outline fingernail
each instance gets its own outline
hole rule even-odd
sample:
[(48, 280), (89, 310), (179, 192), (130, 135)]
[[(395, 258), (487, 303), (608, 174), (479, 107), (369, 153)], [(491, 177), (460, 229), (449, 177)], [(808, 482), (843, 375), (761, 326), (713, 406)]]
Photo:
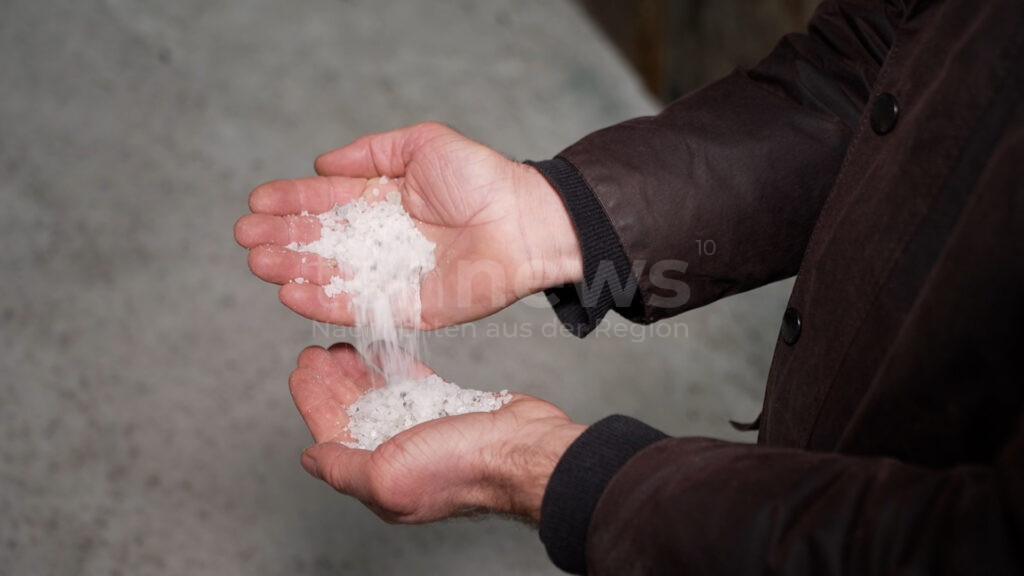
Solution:
[(305, 471), (311, 475), (319, 479), (320, 477), (318, 473), (317, 464), (315, 459), (307, 453), (305, 451), (301, 456), (301, 464)]

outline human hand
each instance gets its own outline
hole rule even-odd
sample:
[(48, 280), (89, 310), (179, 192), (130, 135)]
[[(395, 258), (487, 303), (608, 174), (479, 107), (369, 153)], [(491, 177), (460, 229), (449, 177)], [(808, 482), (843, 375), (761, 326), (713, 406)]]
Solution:
[[(531, 293), (578, 280), (582, 275), (582, 261), (576, 234), (560, 196), (536, 169), (513, 161), (441, 124), (428, 123), (364, 137), (318, 158), (314, 164), (319, 177), (272, 181), (255, 188), (249, 199), (251, 214), (242, 217), (235, 226), (235, 237), (242, 246), (250, 249), (249, 266), (259, 278), (282, 285), (278, 296), (286, 306), (311, 319), (352, 326), (354, 317), (346, 294), (328, 298), (321, 288), (338, 271), (316, 255), (296, 253), (283, 247), (291, 242), (309, 242), (319, 237), (319, 223), (314, 216), (300, 216), (303, 210), (313, 215), (364, 196), (369, 202), (386, 194), (370, 195), (371, 190), (400, 189), (403, 205), (424, 235), (436, 244), (436, 268), (422, 279), (421, 292), (422, 314), (419, 329), (428, 329), (475, 320), (490, 314)], [(290, 283), (300, 276), (311, 283)], [(382, 175), (392, 182), (381, 183)]]
[[(465, 414), (426, 422), (400, 433), (371, 452), (349, 448), (337, 442), (349, 441), (347, 407), (368, 389), (383, 384), (350, 344), (335, 344), (329, 350), (313, 346), (303, 351), (289, 381), (292, 396), (316, 443), (302, 454), (302, 467), (344, 494), (354, 496), (384, 520), (394, 523), (422, 523), (485, 510), (515, 515), (535, 523), (539, 522), (541, 502), (550, 475), (564, 451), (586, 428), (571, 421), (558, 407), (531, 396), (516, 394), (508, 404), (494, 412)], [(415, 377), (425, 377), (433, 371), (418, 362)]]

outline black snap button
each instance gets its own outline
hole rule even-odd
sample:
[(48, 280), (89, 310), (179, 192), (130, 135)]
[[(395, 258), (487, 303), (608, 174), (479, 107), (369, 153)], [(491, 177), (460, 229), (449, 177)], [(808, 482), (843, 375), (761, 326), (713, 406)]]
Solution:
[(784, 313), (781, 331), (781, 336), (784, 342), (788, 345), (794, 345), (800, 336), (802, 327), (802, 321), (799, 313), (795, 308), (789, 307)]
[(883, 135), (889, 133), (895, 126), (897, 122), (899, 114), (899, 106), (897, 100), (892, 94), (886, 93), (877, 95), (872, 105), (870, 116), (870, 123), (872, 128), (876, 134)]

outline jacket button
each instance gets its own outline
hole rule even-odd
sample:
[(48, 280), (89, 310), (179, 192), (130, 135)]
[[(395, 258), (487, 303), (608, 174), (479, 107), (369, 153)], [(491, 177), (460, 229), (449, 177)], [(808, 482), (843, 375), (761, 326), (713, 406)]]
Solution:
[(870, 123), (873, 130), (876, 134), (881, 135), (887, 134), (894, 128), (897, 122), (899, 114), (899, 106), (897, 100), (892, 94), (886, 93), (882, 93), (876, 97), (872, 105), (870, 116)]
[(799, 313), (795, 308), (791, 307), (786, 309), (783, 318), (781, 333), (782, 340), (788, 345), (792, 345), (796, 343), (800, 336), (802, 327), (802, 321)]

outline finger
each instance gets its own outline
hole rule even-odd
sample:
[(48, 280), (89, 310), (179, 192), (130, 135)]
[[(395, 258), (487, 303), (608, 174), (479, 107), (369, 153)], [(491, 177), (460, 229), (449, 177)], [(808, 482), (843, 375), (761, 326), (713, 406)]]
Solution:
[(371, 451), (352, 449), (336, 443), (319, 443), (306, 449), (302, 456), (302, 466), (309, 473), (315, 477), (325, 481), (337, 490), (365, 502), (372, 501), (372, 492), (370, 480), (370, 467)]
[(406, 166), (411, 159), (414, 152), (422, 145), (438, 137), (458, 136), (457, 132), (448, 127), (438, 123), (423, 123), (391, 131), (363, 136), (345, 146), (324, 154), (316, 159), (314, 166), (318, 174), (329, 176), (340, 176), (369, 178), (382, 176), (397, 177), (404, 175)]
[[(465, 294), (465, 289), (459, 286), (457, 282), (458, 278), (453, 282), (449, 280), (448, 276), (444, 276), (435, 268), (421, 278), (421, 321), (426, 329), (433, 330), (454, 323), (467, 321), (467, 319), (458, 320), (454, 311), (462, 307), (458, 301), (452, 302), (449, 294)], [(446, 286), (446, 279), (453, 286)], [(475, 318), (467, 318), (471, 320)]]
[(357, 378), (366, 373), (366, 367), (361, 358), (358, 352), (353, 345), (343, 342), (339, 342), (334, 344), (327, 349), (333, 361), (344, 374), (351, 379)]
[(335, 400), (346, 405), (350, 404), (361, 395), (362, 390), (353, 385), (352, 378), (338, 364), (330, 351), (318, 346), (309, 346), (300, 353), (297, 363), (299, 368), (309, 369), (321, 375), (329, 386), (329, 391), (334, 392), (340, 389), (340, 393), (334, 393)]
[(385, 382), (379, 374), (369, 368), (363, 358), (352, 345), (345, 343), (338, 343), (331, 346), (328, 351), (335, 363), (339, 368), (361, 392), (383, 386)]
[(306, 243), (320, 239), (320, 220), (314, 216), (273, 216), (265, 214), (247, 214), (237, 221), (234, 229), (236, 241), (245, 248), (253, 248), (260, 245), (274, 245), (285, 246), (293, 242)]
[(282, 285), (279, 291), (279, 299), (286, 306), (302, 316), (317, 321), (340, 325), (351, 326), (355, 324), (351, 306), (351, 297), (345, 293), (341, 293), (334, 296), (327, 296), (322, 287), (311, 284), (290, 284)]
[[(347, 406), (356, 400), (359, 394), (352, 388), (346, 392), (344, 387), (331, 386), (326, 376), (310, 368), (296, 368), (289, 377), (289, 387), (294, 403), (316, 442), (347, 440), (351, 439), (346, 428), (348, 423)], [(346, 398), (348, 402), (339, 401), (339, 397)]]
[(297, 359), (297, 368), (307, 368), (315, 371), (321, 374), (331, 374), (340, 372), (333, 362), (327, 350), (319, 346), (308, 346), (301, 351)]
[(333, 277), (345, 277), (341, 269), (323, 257), (312, 253), (302, 253), (279, 246), (265, 245), (253, 248), (249, 253), (248, 264), (252, 272), (258, 277), (265, 281), (279, 284), (283, 284), (300, 279), (315, 285), (327, 285)]
[(318, 346), (309, 346), (300, 353), (297, 363), (299, 369), (309, 369), (321, 376), (323, 382), (327, 387), (327, 391), (336, 403), (347, 407), (356, 401), (362, 394), (363, 390), (356, 386), (353, 381), (338, 365), (328, 350)]
[(361, 196), (368, 185), (365, 178), (323, 177), (276, 180), (260, 185), (251, 192), (249, 199), (249, 205), (252, 212), (275, 215), (299, 214), (304, 211), (315, 214), (325, 212), (337, 205), (345, 205)]

